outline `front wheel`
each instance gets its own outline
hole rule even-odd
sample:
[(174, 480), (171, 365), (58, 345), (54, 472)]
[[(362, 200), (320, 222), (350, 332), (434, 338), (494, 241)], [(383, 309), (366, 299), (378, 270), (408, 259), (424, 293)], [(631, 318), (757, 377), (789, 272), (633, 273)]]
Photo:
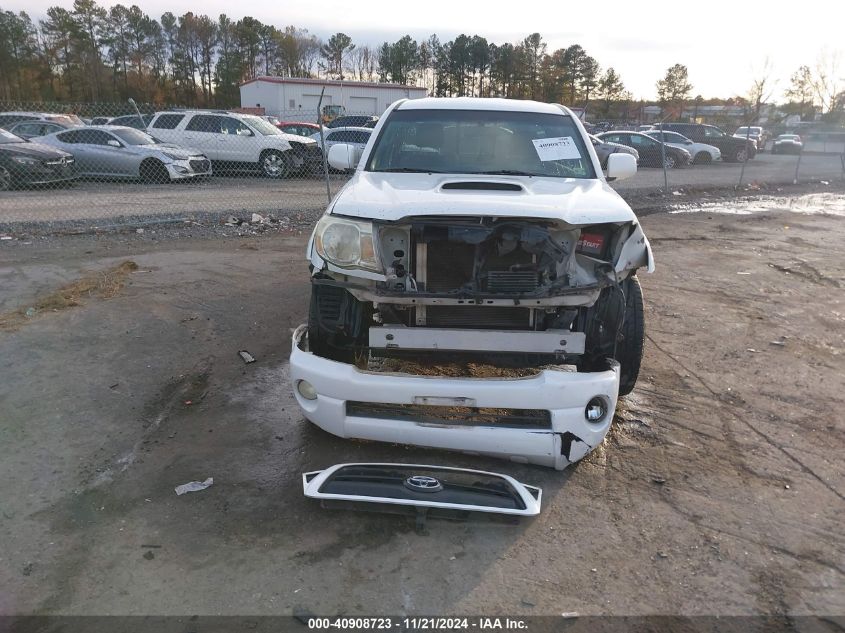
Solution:
[(617, 346), (615, 358), (620, 364), (621, 375), (620, 380), (619, 395), (627, 395), (633, 390), (638, 378), (643, 354), (645, 333), (643, 293), (637, 276), (631, 276), (622, 283), (625, 291), (625, 316)]
[(742, 148), (737, 150), (734, 156), (735, 161), (741, 163), (747, 161), (748, 157), (748, 152), (746, 148)]
[(643, 298), (639, 282), (636, 276), (630, 276), (621, 283), (621, 288), (611, 287), (603, 290), (595, 304), (588, 309), (584, 316), (584, 330), (586, 337), (586, 345), (581, 367), (583, 371), (600, 371), (606, 369), (605, 359), (612, 357), (620, 364), (620, 378), (619, 395), (628, 395), (633, 389), (637, 380), (641, 363), (645, 336)]
[(161, 184), (170, 182), (170, 176), (168, 171), (164, 164), (157, 160), (152, 159), (144, 161), (141, 165), (139, 172), (141, 180), (146, 183), (150, 183)]
[(663, 161), (663, 166), (667, 169), (672, 169), (676, 167), (676, 160), (674, 156), (670, 155), (666, 155)]
[(265, 176), (272, 178), (285, 178), (289, 176), (292, 170), (292, 167), (288, 158), (284, 153), (273, 150), (264, 153), (261, 158), (261, 167)]
[(695, 157), (693, 161), (694, 164), (709, 164), (713, 161), (711, 155), (707, 152), (699, 152)]
[(312, 283), (308, 323), (308, 334), (309, 348), (315, 355), (341, 362), (352, 363), (360, 355), (365, 353), (368, 338), (369, 324), (372, 319), (372, 304), (358, 301), (347, 289)]

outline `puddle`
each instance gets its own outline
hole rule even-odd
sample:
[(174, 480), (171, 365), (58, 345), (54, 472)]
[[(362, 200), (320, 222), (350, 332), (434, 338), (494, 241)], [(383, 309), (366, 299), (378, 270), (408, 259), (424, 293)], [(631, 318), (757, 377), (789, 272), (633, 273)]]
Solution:
[(751, 199), (740, 199), (733, 201), (704, 202), (682, 205), (673, 205), (670, 214), (706, 212), (733, 215), (748, 215), (761, 212), (774, 211), (783, 211), (808, 215), (824, 215), (845, 217), (845, 198), (842, 194), (826, 193), (816, 193), (793, 197), (762, 197)]

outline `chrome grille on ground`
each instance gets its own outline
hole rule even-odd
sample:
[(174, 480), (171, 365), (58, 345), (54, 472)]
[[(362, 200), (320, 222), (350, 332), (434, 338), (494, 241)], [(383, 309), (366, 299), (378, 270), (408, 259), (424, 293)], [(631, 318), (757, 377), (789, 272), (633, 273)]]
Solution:
[(456, 407), (428, 405), (411, 405), (350, 401), (346, 403), (347, 415), (352, 416), (398, 420), (431, 424), (438, 424), (454, 426), (492, 426), (504, 428), (528, 428), (551, 429), (551, 416), (548, 410), (497, 408)]

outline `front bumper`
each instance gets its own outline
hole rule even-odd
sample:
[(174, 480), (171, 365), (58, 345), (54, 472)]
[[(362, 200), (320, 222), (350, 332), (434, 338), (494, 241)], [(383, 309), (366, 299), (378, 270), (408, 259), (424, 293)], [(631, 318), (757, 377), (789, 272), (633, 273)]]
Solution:
[(74, 181), (79, 177), (74, 162), (62, 164), (41, 164), (34, 166), (12, 166), (10, 170), (12, 172), (13, 182), (22, 185), (28, 185), (32, 186), (57, 184)]
[(176, 180), (208, 176), (212, 174), (211, 161), (204, 157), (193, 157), (189, 159), (179, 160), (175, 160), (165, 165), (172, 180)]
[[(610, 428), (618, 396), (619, 382), (619, 365), (611, 360), (609, 370), (585, 373), (546, 369), (528, 378), (446, 378), (363, 371), (352, 365), (319, 357), (304, 348), (307, 326), (302, 325), (293, 333), (290, 372), (295, 397), (306, 418), (323, 429), (337, 436), (445, 449), (509, 459), (515, 462), (537, 464), (561, 470), (583, 457), (600, 444)], [(434, 400), (445, 403), (449, 398), (457, 402), (472, 402), (474, 407), (500, 409), (540, 409), (550, 412), (551, 429), (513, 428), (488, 425), (469, 426), (352, 415), (347, 413), (347, 402), (366, 402), (411, 405)], [(607, 405), (607, 413), (599, 423), (587, 422), (584, 414), (587, 403), (595, 396), (601, 396)], [(318, 394), (315, 400), (306, 400), (298, 391), (297, 382), (307, 380)]]

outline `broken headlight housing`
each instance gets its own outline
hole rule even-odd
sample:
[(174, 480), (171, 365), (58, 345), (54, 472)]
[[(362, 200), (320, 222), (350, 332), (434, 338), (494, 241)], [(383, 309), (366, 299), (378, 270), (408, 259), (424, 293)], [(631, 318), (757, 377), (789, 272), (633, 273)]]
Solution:
[(376, 257), (373, 236), (373, 226), (371, 222), (355, 220), (338, 216), (324, 215), (316, 225), (314, 233), (314, 246), (317, 252), (322, 259), (336, 266), (343, 268), (358, 268), (378, 272), (383, 271)]

